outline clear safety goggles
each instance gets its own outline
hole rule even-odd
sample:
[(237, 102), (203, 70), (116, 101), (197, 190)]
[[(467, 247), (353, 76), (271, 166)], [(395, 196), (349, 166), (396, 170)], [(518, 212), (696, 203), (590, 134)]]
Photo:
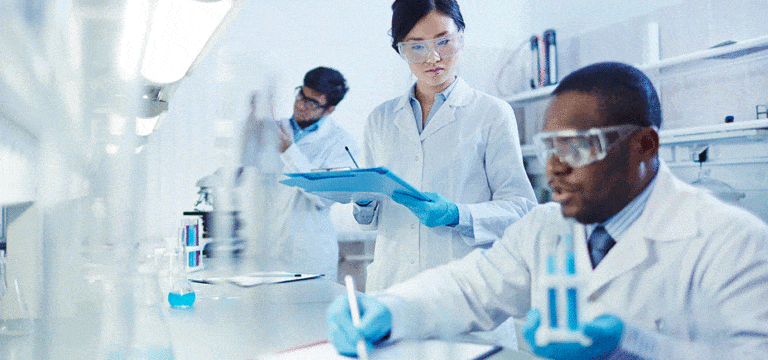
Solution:
[(404, 60), (410, 63), (423, 63), (427, 60), (432, 52), (436, 52), (441, 59), (451, 57), (459, 51), (463, 44), (463, 32), (458, 32), (450, 35), (430, 40), (399, 42), (397, 45), (399, 53)]
[(567, 163), (573, 167), (582, 167), (604, 159), (612, 148), (621, 141), (627, 138), (642, 127), (635, 125), (627, 124), (615, 126), (594, 128), (586, 130), (569, 130), (546, 132), (542, 132), (536, 135), (534, 139), (540, 151), (542, 162), (546, 163), (552, 155), (557, 156), (559, 160)]

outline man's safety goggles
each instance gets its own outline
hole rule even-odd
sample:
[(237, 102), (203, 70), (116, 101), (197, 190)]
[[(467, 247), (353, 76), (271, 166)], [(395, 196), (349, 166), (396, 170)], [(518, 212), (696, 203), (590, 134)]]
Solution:
[(561, 161), (568, 163), (571, 167), (581, 167), (604, 159), (612, 148), (621, 141), (627, 138), (642, 127), (635, 125), (628, 124), (615, 126), (594, 128), (586, 130), (569, 130), (546, 132), (542, 132), (536, 135), (534, 139), (540, 151), (542, 162), (546, 163), (553, 154)]
[(397, 43), (398, 52), (404, 60), (410, 63), (421, 63), (426, 62), (432, 52), (437, 52), (440, 58), (449, 58), (456, 54), (462, 46), (463, 42), (463, 33), (459, 32), (451, 35), (429, 40), (401, 42)]

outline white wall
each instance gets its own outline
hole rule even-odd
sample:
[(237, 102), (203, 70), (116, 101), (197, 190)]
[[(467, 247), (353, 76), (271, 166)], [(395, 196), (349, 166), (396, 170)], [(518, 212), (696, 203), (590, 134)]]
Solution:
[[(148, 192), (148, 235), (157, 238), (173, 234), (183, 211), (190, 211), (196, 199), (195, 181), (213, 172), (222, 164), (222, 153), (214, 147), (215, 123), (222, 121), (234, 122), (237, 130), (248, 113), (251, 92), (274, 82), (276, 89), (276, 112), (279, 117), (291, 116), (293, 100), (293, 88), (301, 84), (304, 74), (316, 66), (328, 66), (338, 69), (347, 79), (350, 91), (334, 113), (336, 119), (361, 142), (365, 119), (374, 107), (385, 100), (401, 95), (413, 81), (408, 67), (390, 46), (391, 0), (359, 1), (332, 0), (326, 1), (287, 0), (283, 1), (251, 0), (245, 3), (237, 18), (217, 45), (192, 74), (183, 81), (171, 100), (169, 110), (160, 127), (151, 137), (146, 149), (149, 153)], [(493, 94), (494, 64), (498, 62), (504, 49), (529, 36), (529, 0), (501, 1), (466, 0), (460, 2), (467, 27), (466, 32), (467, 47), (462, 55), (461, 74), (471, 85)]]

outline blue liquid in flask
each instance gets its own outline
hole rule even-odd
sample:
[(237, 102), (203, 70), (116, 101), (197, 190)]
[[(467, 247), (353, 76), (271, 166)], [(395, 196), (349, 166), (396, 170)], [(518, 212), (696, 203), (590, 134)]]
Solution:
[(192, 306), (194, 304), (196, 296), (194, 292), (190, 292), (183, 294), (171, 292), (168, 295), (168, 299), (169, 303), (172, 307), (183, 308)]

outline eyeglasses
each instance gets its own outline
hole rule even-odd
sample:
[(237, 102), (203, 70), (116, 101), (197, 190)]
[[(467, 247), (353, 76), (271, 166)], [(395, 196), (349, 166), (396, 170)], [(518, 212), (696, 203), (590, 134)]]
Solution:
[(315, 111), (319, 109), (326, 109), (330, 106), (328, 104), (324, 105), (320, 104), (317, 100), (306, 97), (303, 91), (302, 86), (295, 87), (295, 99), (307, 109), (311, 111)]
[(642, 127), (635, 125), (627, 124), (615, 126), (593, 128), (581, 131), (575, 130), (568, 130), (548, 132), (542, 132), (536, 135), (534, 139), (540, 151), (542, 161), (546, 163), (554, 153), (559, 160), (565, 162), (574, 167), (581, 167), (604, 159), (612, 148), (621, 141), (627, 138)]
[(402, 58), (409, 63), (421, 63), (426, 62), (432, 52), (437, 52), (440, 58), (448, 58), (453, 56), (459, 51), (463, 44), (463, 33), (459, 32), (451, 35), (429, 40), (401, 42), (397, 44), (398, 51)]

